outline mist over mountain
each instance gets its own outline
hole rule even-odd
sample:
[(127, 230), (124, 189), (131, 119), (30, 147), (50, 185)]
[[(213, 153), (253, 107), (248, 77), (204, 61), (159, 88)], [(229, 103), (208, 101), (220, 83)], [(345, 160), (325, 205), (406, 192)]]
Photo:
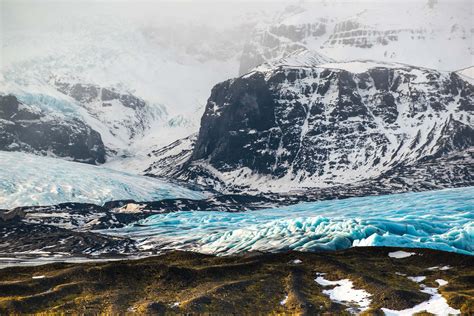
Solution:
[(269, 24), (262, 24), (256, 27), (250, 40), (246, 43), (240, 65), (240, 74), (247, 72), (261, 63), (284, 57), (301, 48), (317, 51), (340, 61), (360, 59), (369, 59), (389, 62), (393, 61), (446, 71), (454, 71), (472, 64), (474, 53), (472, 45), (473, 27), (472, 23), (473, 15), (472, 8), (467, 1), (402, 1), (398, 2), (382, 1), (323, 1), (321, 2), (302, 2), (288, 7)]
[[(321, 53), (334, 60), (370, 59), (403, 62), (414, 65), (451, 71), (471, 66), (472, 56), (472, 12), (467, 1), (441, 1), (430, 5), (428, 1), (393, 2), (385, 1), (379, 4), (369, 1), (306, 1), (259, 2), (241, 1), (207, 2), (174, 2), (166, 1), (133, 3), (108, 1), (77, 2), (3, 1), (2, 6), (2, 40), (0, 94), (13, 94), (23, 103), (62, 113), (78, 107), (87, 109), (76, 117), (100, 133), (106, 146), (110, 162), (119, 156), (145, 156), (151, 147), (155, 149), (198, 131), (200, 119), (211, 89), (215, 84), (248, 71), (262, 63), (280, 59), (297, 50), (305, 49)], [(62, 90), (58, 84), (91, 86), (138, 98), (147, 104), (149, 117), (137, 113), (105, 119), (99, 114), (114, 111), (100, 103), (86, 104)], [(134, 124), (140, 119), (139, 130), (130, 130), (130, 124)]]
[[(133, 3), (110, 2), (72, 2), (7, 1), (2, 4), (1, 57), (0, 95), (13, 94), (23, 104), (41, 109), (47, 115), (65, 116), (82, 122), (100, 134), (107, 150), (107, 160), (138, 155), (142, 151), (148, 152), (151, 146), (159, 147), (197, 131), (201, 114), (210, 90), (214, 84), (237, 74), (240, 56), (251, 29), (271, 12), (264, 11), (265, 5), (248, 3), (244, 6), (214, 3), (203, 7), (200, 3), (146, 2)], [(107, 95), (101, 91), (113, 91), (114, 95), (127, 96), (128, 100)], [(129, 106), (132, 99), (139, 100), (136, 106)], [(15, 148), (22, 148), (12, 141), (8, 145)], [(57, 156), (69, 157), (66, 152)]]

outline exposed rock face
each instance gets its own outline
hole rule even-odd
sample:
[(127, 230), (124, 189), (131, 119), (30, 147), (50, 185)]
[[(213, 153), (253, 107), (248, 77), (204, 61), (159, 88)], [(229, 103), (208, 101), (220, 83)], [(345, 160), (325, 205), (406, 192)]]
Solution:
[(25, 213), (23, 210), (19, 209), (15, 209), (13, 210), (0, 210), (0, 221), (4, 221), (5, 222), (9, 221), (20, 220), (25, 217)]
[(105, 149), (100, 134), (78, 119), (59, 117), (48, 114), (20, 103), (15, 96), (8, 95), (6, 96), (0, 96), (0, 150), (13, 151), (20, 151), (53, 156), (69, 158), (76, 161), (96, 164), (105, 162)]
[[(201, 122), (201, 127), (193, 153), (187, 166), (181, 173), (182, 177), (200, 182), (212, 181), (220, 186), (239, 186), (261, 190), (285, 190), (306, 187), (325, 187), (377, 178), (392, 170), (392, 177), (404, 176), (410, 166), (419, 166), (453, 153), (467, 151), (462, 160), (471, 159), (474, 140), (473, 121), (474, 87), (455, 73), (445, 73), (398, 64), (366, 62), (349, 62), (347, 63), (316, 65), (312, 67), (291, 65), (254, 71), (242, 77), (218, 84), (213, 89)], [(472, 184), (473, 178), (468, 176), (463, 182)], [(429, 174), (425, 173), (426, 181), (430, 181)]]
[(198, 135), (194, 134), (176, 141), (168, 145), (157, 150), (154, 150), (148, 154), (149, 157), (153, 157), (154, 162), (144, 170), (144, 173), (158, 176), (171, 177), (179, 171), (189, 159), (193, 151), (194, 144)]

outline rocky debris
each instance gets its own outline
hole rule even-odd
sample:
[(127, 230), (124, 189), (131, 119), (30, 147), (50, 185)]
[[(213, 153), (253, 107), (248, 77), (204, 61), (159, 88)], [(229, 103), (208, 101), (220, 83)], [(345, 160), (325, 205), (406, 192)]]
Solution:
[(76, 231), (88, 231), (112, 228), (119, 228), (150, 216), (156, 214), (180, 211), (209, 211), (240, 212), (261, 209), (279, 205), (293, 204), (295, 200), (275, 195), (274, 196), (236, 195), (216, 195), (206, 199), (198, 200), (180, 198), (176, 199), (165, 199), (157, 201), (145, 201), (123, 200), (106, 202), (103, 206), (85, 203), (65, 203), (47, 206), (26, 206), (0, 212), (0, 217), (9, 220), (16, 218), (26, 223), (55, 226)]
[(194, 134), (184, 138), (180, 139), (168, 145), (157, 150), (154, 150), (147, 155), (153, 159), (153, 163), (144, 169), (144, 173), (147, 175), (169, 177), (171, 178), (176, 172), (178, 172), (189, 159), (192, 153), (195, 141), (198, 135)]
[(17, 221), (25, 218), (26, 213), (21, 209), (15, 209), (13, 210), (0, 210), (0, 220), (4, 222), (13, 221)]
[(68, 256), (75, 255), (83, 256), (88, 255), (113, 255), (136, 254), (138, 250), (135, 245), (135, 241), (129, 239), (104, 235), (88, 231), (88, 232), (75, 231), (51, 225), (29, 223), (24, 221), (10, 222), (0, 222), (0, 234), (2, 237), (2, 243), (0, 243), (0, 252), (9, 256), (14, 256), (14, 254), (29, 253), (35, 253), (39, 254), (46, 253), (58, 253), (67, 254)]

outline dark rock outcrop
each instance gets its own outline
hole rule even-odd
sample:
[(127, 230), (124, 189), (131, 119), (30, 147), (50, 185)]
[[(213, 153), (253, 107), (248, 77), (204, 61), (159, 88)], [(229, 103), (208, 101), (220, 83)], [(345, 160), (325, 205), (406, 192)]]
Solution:
[(4, 96), (0, 96), (0, 150), (11, 151), (20, 151), (38, 154), (69, 158), (75, 161), (96, 164), (105, 162), (105, 149), (100, 134), (78, 119), (55, 116), (27, 106), (19, 102), (15, 96), (9, 95)]
[[(180, 172), (181, 178), (199, 183), (213, 183), (218, 187), (245, 187), (259, 190), (286, 191), (292, 188), (324, 187), (355, 183), (387, 175), (395, 170), (401, 174), (411, 166), (438, 161), (445, 156), (466, 151), (465, 159), (471, 159), (474, 136), (471, 105), (474, 101), (474, 87), (454, 73), (447, 74), (431, 70), (403, 65), (368, 62), (334, 63), (332, 68), (301, 66), (282, 66), (255, 71), (239, 78), (226, 81), (214, 86), (201, 122), (201, 127), (191, 158)], [(425, 172), (425, 181), (438, 181)], [(464, 185), (472, 185), (473, 179), (469, 176)]]

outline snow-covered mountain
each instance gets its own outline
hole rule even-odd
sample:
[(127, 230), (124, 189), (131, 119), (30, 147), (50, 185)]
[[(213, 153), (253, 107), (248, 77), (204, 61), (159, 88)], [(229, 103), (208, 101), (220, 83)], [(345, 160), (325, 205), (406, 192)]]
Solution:
[[(472, 169), (472, 148), (474, 141), (473, 121), (474, 86), (453, 72), (449, 73), (402, 64), (366, 61), (318, 64), (305, 61), (300, 64), (280, 65), (273, 68), (261, 67), (241, 77), (222, 82), (213, 88), (201, 122), (201, 128), (190, 159), (178, 173), (182, 179), (210, 185), (222, 190), (237, 187), (260, 191), (287, 191), (291, 189), (327, 187), (356, 183), (370, 179), (383, 180), (384, 174), (393, 179), (406, 174), (405, 184), (422, 181), (416, 177), (423, 173), (423, 181), (437, 181), (426, 170), (427, 166), (438, 163), (447, 156), (459, 153), (456, 165), (466, 167), (454, 172), (451, 182), (473, 181), (468, 168)], [(185, 150), (177, 156), (187, 155)], [(151, 169), (160, 170), (156, 164)]]
[[(51, 101), (57, 107), (49, 106), (50, 111), (79, 112), (85, 123), (100, 133), (108, 150), (109, 158), (131, 155), (144, 149), (151, 150), (197, 131), (199, 118), (204, 108), (208, 94), (213, 85), (238, 74), (239, 60), (244, 44), (256, 23), (280, 9), (280, 4), (273, 9), (263, 4), (250, 4), (230, 10), (229, 5), (216, 3), (205, 7), (197, 3), (100, 3), (55, 2), (41, 3), (26, 0), (21, 3), (9, 1), (2, 3), (2, 17), (4, 21), (1, 33), (0, 94), (14, 94), (24, 103), (37, 103), (38, 99)], [(22, 14), (27, 11), (34, 11), (35, 15)], [(130, 107), (132, 101), (136, 106)]]
[(240, 74), (244, 74), (259, 64), (284, 57), (288, 54), (302, 48), (318, 51), (337, 60), (344, 61), (358, 59), (372, 59), (391, 62), (399, 62), (447, 71), (452, 71), (473, 65), (474, 51), (472, 39), (474, 30), (473, 25), (474, 15), (471, 1), (431, 1), (386, 1), (335, 1), (321, 1), (303, 2), (288, 7), (270, 23), (262, 24), (255, 30), (252, 38), (245, 46), (240, 65)]
[(457, 71), (456, 73), (458, 74), (464, 79), (472, 83), (474, 83), (474, 66), (471, 66)]
[[(137, 4), (132, 6), (125, 3), (91, 3), (86, 6), (75, 2), (39, 4), (35, 1), (19, 3), (8, 1), (3, 4), (4, 20), (1, 37), (2, 57), (0, 61), (0, 94), (14, 94), (23, 104), (40, 108), (52, 115), (73, 117), (101, 135), (111, 167), (142, 171), (148, 164), (148, 154), (178, 139), (197, 132), (210, 90), (217, 83), (242, 73), (246, 73), (256, 66), (273, 68), (294, 63), (325, 63), (358, 58), (401, 62), (450, 70), (465, 68), (472, 65), (472, 13), (469, 3), (441, 1), (430, 7), (423, 1), (397, 3), (389, 1), (382, 4), (360, 1), (303, 2), (285, 8), (286, 3), (214, 3), (211, 7), (196, 3)], [(22, 16), (22, 5), (35, 11), (35, 15)], [(304, 51), (308, 54), (319, 53), (311, 57), (293, 53)], [(142, 167), (136, 164), (143, 158), (147, 161)]]
[[(57, 125), (66, 125), (70, 122), (78, 122), (97, 133), (106, 151), (106, 157), (96, 161), (100, 163), (118, 155), (126, 155), (132, 150), (131, 146), (144, 140), (153, 131), (179, 128), (184, 122), (178, 121), (177, 126), (170, 123), (173, 118), (167, 112), (163, 105), (150, 103), (126, 91), (84, 83), (68, 83), (57, 81), (48, 86), (24, 87), (11, 83), (4, 91), (9, 91), (9, 94), (19, 100), (23, 107), (27, 107), (43, 113), (43, 117), (54, 117)], [(56, 151), (56, 156), (61, 157), (69, 156)], [(36, 125), (42, 125), (46, 120), (37, 120)], [(161, 141), (166, 143), (166, 139)], [(16, 148), (21, 151), (21, 147)]]
[(70, 84), (62, 82), (55, 82), (58, 90), (78, 102), (78, 105), (84, 108), (89, 116), (85, 120), (96, 127), (100, 132), (108, 148), (116, 152), (121, 150), (122, 151), (132, 144), (146, 135), (154, 128), (167, 125), (166, 120), (168, 115), (164, 106), (160, 105), (151, 104), (131, 94), (118, 91), (93, 85), (81, 84)]

